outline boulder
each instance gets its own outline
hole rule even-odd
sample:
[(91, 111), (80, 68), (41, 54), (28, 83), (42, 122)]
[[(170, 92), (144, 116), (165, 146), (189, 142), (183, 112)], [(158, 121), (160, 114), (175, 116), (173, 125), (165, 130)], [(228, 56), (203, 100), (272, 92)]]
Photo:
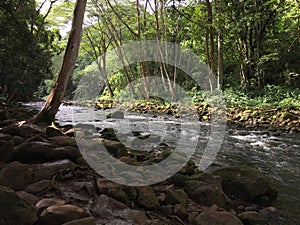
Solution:
[(76, 162), (76, 159), (82, 155), (78, 149), (78, 148), (73, 147), (69, 146), (65, 146), (67, 147), (63, 147), (55, 148), (48, 152), (47, 160), (52, 161), (63, 159), (69, 159), (72, 161)]
[(0, 225), (15, 225), (19, 224), (26, 225), (32, 225), (36, 223), (38, 218), (37, 219), (36, 213), (34, 208), (31, 204), (24, 200), (19, 197), (18, 196), (15, 192), (8, 188), (3, 186), (0, 186)]
[(7, 163), (12, 161), (12, 156), (14, 148), (14, 142), (11, 140), (8, 141), (0, 140), (0, 160), (1, 162), (5, 162)]
[(260, 213), (253, 211), (245, 211), (247, 212), (243, 212), (238, 215), (239, 219), (243, 222), (244, 225), (263, 225), (268, 224), (268, 223)]
[(8, 164), (0, 171), (0, 185), (3, 185), (11, 188), (18, 191), (23, 189), (30, 183), (32, 176), (32, 171), (29, 165), (24, 164), (17, 162), (12, 162)]
[(140, 211), (131, 209), (126, 206), (126, 205), (111, 198), (105, 195), (101, 195), (97, 197), (96, 197), (92, 204), (90, 208), (90, 213), (91, 211), (92, 215), (96, 217), (99, 222), (99, 224), (144, 224), (144, 221), (148, 220), (148, 218), (145, 213), (144, 211)]
[(124, 112), (119, 110), (115, 111), (107, 115), (107, 118), (118, 119), (124, 119)]
[(75, 139), (71, 137), (65, 136), (56, 136), (51, 138), (50, 139), (50, 140), (61, 146), (68, 146), (77, 147)]
[(64, 136), (65, 136), (64, 133), (60, 130), (54, 127), (50, 126), (48, 126), (47, 128), (46, 126), (45, 134), (49, 137)]
[(176, 190), (168, 190), (166, 194), (166, 197), (164, 201), (164, 204), (168, 205), (169, 204), (176, 204), (188, 202), (186, 201), (190, 198), (188, 198), (188, 194), (184, 191), (180, 189)]
[(208, 206), (211, 206), (215, 204), (221, 207), (225, 207), (225, 196), (222, 190), (220, 190), (217, 186), (213, 184), (209, 184), (199, 181), (188, 181), (186, 184), (185, 189), (189, 195), (191, 199), (198, 203)]
[(30, 166), (33, 172), (32, 182), (37, 182), (37, 181), (50, 179), (51, 177), (57, 173), (61, 172), (60, 171), (72, 168), (76, 167), (75, 166), (75, 164), (69, 160), (67, 159), (63, 160), (59, 160), (57, 161), (40, 164), (34, 164)]
[(67, 202), (65, 200), (54, 198), (45, 198), (39, 201), (35, 204), (35, 208), (37, 209), (38, 213), (41, 213), (42, 211), (50, 206), (55, 205), (63, 205)]
[(137, 203), (142, 206), (148, 209), (155, 209), (159, 207), (158, 197), (155, 194), (153, 190), (150, 186), (139, 186), (141, 187), (136, 187), (137, 191)]
[(202, 212), (195, 218), (194, 223), (197, 225), (243, 225), (243, 224), (236, 216), (231, 213), (224, 211), (217, 211), (209, 209), (207, 209)]
[(120, 158), (124, 156), (128, 155), (127, 149), (126, 148), (121, 142), (109, 140), (103, 140), (102, 143), (107, 151), (111, 154), (116, 158)]
[(277, 196), (277, 191), (270, 179), (256, 169), (245, 166), (235, 166), (231, 167), (219, 169), (212, 173), (218, 175), (222, 178), (222, 186), (225, 193), (229, 196), (234, 196), (234, 197), (244, 201), (260, 201), (262, 196), (267, 196), (269, 200), (274, 200)]
[(28, 202), (33, 205), (35, 205), (39, 200), (38, 196), (37, 198), (36, 196), (24, 191), (19, 191), (15, 193), (19, 196), (17, 197), (19, 197), (24, 200)]
[(47, 157), (49, 152), (56, 147), (56, 145), (51, 143), (41, 142), (35, 141), (37, 142), (27, 142), (23, 143), (17, 147), (15, 149), (13, 153), (13, 160), (15, 160), (24, 163), (40, 163), (45, 162), (47, 161)]
[(62, 224), (63, 225), (96, 225), (96, 222), (94, 217), (88, 217), (84, 218), (75, 220)]
[(44, 225), (61, 225), (67, 222), (82, 218), (83, 218), (91, 216), (84, 210), (74, 205), (67, 204), (65, 205), (54, 205), (50, 206), (44, 210), (43, 211), (40, 215), (39, 224)]
[(52, 188), (53, 186), (50, 180), (42, 180), (40, 181), (39, 181), (35, 183), (28, 185), (25, 190), (29, 193), (37, 195), (47, 190)]

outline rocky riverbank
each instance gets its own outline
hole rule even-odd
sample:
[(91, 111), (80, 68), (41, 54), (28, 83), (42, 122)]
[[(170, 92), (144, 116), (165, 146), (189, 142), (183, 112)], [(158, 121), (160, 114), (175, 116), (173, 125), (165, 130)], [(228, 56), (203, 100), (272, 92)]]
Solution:
[[(230, 225), (288, 224), (282, 213), (272, 206), (272, 202), (276, 200), (277, 192), (270, 179), (255, 169), (244, 166), (240, 166), (218, 169), (211, 172), (200, 172), (191, 161), (176, 174), (167, 180), (151, 186), (134, 187), (117, 184), (98, 175), (85, 161), (77, 147), (74, 137), (74, 129), (70, 126), (59, 127), (39, 126), (17, 122), (21, 117), (17, 119), (8, 118), (0, 122), (0, 225), (18, 225), (22, 224), (55, 225), (136, 224), (160, 224)], [(103, 128), (99, 133), (88, 135), (91, 141), (101, 140), (109, 152), (121, 161), (135, 165), (145, 165), (154, 163), (168, 157), (170, 149), (136, 154), (132, 152), (118, 141), (112, 129)]]
[(276, 108), (242, 107), (227, 107), (225, 110), (225, 114), (221, 108), (213, 108), (206, 104), (196, 104), (193, 106), (186, 106), (175, 104), (164, 104), (158, 101), (154, 101), (146, 102), (138, 101), (130, 103), (114, 103), (111, 101), (96, 101), (96, 107), (100, 109), (105, 109), (114, 107), (118, 107), (127, 110), (143, 113), (161, 114), (172, 115), (178, 117), (192, 112), (194, 114), (199, 117), (199, 121), (210, 121), (212, 118), (215, 119), (219, 116), (223, 116), (226, 114), (226, 118), (229, 125), (247, 128), (267, 129), (273, 131), (300, 132), (300, 111), (292, 107), (288, 108)]

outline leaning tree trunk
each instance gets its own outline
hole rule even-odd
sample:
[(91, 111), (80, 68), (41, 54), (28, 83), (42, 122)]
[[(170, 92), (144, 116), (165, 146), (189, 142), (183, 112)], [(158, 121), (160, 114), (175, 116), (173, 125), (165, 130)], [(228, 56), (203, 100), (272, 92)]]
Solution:
[(28, 122), (34, 123), (45, 122), (49, 124), (54, 121), (55, 117), (63, 98), (70, 79), (72, 76), (74, 71), (79, 49), (82, 33), (82, 27), (86, 5), (87, 0), (77, 0), (75, 5), (71, 31), (69, 36), (67, 45), (61, 68), (59, 72), (58, 76), (52, 89), (43, 107), (40, 112)]

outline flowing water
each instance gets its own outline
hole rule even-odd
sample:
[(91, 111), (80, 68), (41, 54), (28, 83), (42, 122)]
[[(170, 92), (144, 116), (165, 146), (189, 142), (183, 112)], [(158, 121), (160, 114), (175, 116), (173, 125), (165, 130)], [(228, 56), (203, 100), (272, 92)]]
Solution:
[[(220, 165), (247, 165), (258, 169), (270, 177), (277, 186), (279, 193), (278, 199), (275, 206), (287, 213), (292, 221), (296, 224), (300, 224), (300, 187), (300, 134), (272, 132), (264, 130), (242, 129), (231, 127), (227, 127), (222, 145), (213, 164)], [(181, 129), (182, 123), (181, 119), (168, 116), (156, 116), (144, 114), (132, 113), (126, 113), (124, 118), (130, 120), (130, 125), (126, 126), (126, 132), (133, 131), (138, 131), (144, 133), (150, 133), (160, 135), (166, 144), (173, 147), (178, 143), (179, 137), (183, 131)], [(97, 128), (113, 127), (121, 131), (120, 120), (111, 119), (107, 119), (107, 114), (111, 111), (95, 110), (89, 109), (77, 106), (66, 106), (62, 105), (57, 115), (57, 119), (60, 125), (72, 124), (81, 122), (94, 124)], [(199, 123), (200, 130), (192, 131), (193, 126), (184, 132), (192, 132), (191, 138), (185, 142), (187, 148), (192, 140), (199, 142), (193, 157), (196, 163), (200, 161), (210, 136), (210, 132), (211, 128), (209, 124)], [(41, 108), (41, 103), (30, 103), (24, 106), (37, 109)]]

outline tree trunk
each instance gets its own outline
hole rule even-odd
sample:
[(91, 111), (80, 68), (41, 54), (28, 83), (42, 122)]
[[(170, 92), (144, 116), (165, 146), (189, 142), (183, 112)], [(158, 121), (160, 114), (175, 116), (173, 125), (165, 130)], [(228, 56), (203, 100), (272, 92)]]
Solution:
[(72, 76), (74, 71), (79, 49), (82, 33), (82, 27), (86, 5), (87, 0), (77, 0), (75, 5), (71, 31), (69, 37), (65, 53), (60, 71), (53, 87), (43, 107), (40, 112), (28, 122), (34, 123), (45, 122), (49, 124), (54, 121), (57, 112), (64, 96), (69, 81)]

